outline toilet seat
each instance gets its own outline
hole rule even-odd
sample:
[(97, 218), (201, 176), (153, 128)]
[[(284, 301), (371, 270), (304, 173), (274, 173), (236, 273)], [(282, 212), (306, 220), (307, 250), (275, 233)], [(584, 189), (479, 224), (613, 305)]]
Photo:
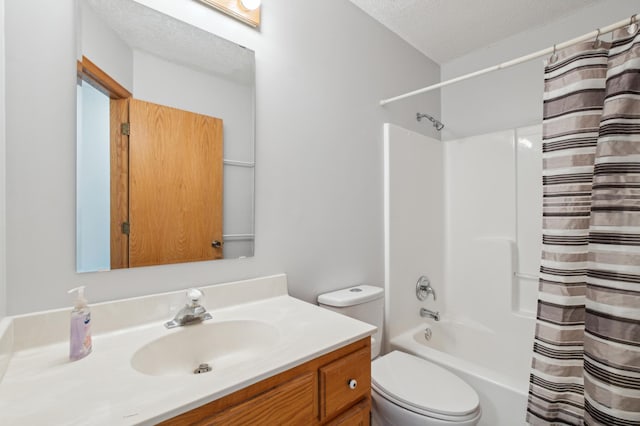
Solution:
[(462, 422), (470, 420), (479, 415), (479, 397), (473, 388), (457, 376), (441, 367), (423, 359), (398, 351), (394, 351), (371, 362), (372, 389), (391, 402), (415, 413), (441, 420), (455, 422)]

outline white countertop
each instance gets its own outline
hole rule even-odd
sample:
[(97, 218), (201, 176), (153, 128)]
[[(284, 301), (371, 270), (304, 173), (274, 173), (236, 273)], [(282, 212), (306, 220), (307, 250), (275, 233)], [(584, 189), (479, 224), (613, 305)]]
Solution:
[(187, 411), (375, 333), (375, 327), (315, 306), (286, 295), (279, 295), (247, 303), (208, 310), (214, 317), (205, 323), (234, 320), (258, 320), (274, 326), (279, 330), (278, 342), (253, 361), (241, 364), (234, 368), (216, 370), (198, 375), (153, 376), (140, 373), (131, 366), (131, 359), (136, 350), (157, 338), (173, 333), (179, 333), (183, 327), (167, 330), (161, 321), (111, 331), (93, 336), (93, 352), (84, 359), (73, 362), (68, 361), (68, 340), (11, 352), (7, 369), (0, 383), (0, 425), (113, 425), (154, 424)]

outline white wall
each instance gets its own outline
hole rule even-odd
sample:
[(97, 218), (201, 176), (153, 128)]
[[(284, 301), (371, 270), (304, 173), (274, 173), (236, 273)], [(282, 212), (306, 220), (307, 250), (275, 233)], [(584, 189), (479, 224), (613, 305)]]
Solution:
[(240, 161), (254, 161), (252, 124), (253, 118), (248, 112), (252, 110), (254, 99), (253, 87), (234, 82), (229, 79), (218, 77), (212, 74), (174, 63), (142, 51), (133, 50), (133, 94), (135, 98), (146, 101), (220, 118), (224, 120), (224, 158)]
[[(446, 301), (445, 263), (444, 186), (443, 144), (438, 140), (392, 125), (385, 125), (385, 251), (386, 329), (385, 342), (424, 321), (419, 314), (422, 307), (435, 311), (443, 311)], [(416, 283), (421, 275), (427, 276), (437, 296), (437, 301), (431, 295), (424, 301), (419, 301), (416, 296)]]
[(157, 8), (256, 51), (256, 136), (256, 249), (254, 258), (151, 267), (79, 275), (75, 273), (75, 58), (74, 0), (28, 2), (9, 0), (6, 5), (7, 194), (7, 294), (9, 314), (71, 305), (66, 290), (81, 283), (87, 285), (87, 296), (95, 302), (281, 272), (288, 273), (291, 294), (313, 302), (318, 293), (362, 282), (383, 283), (383, 201), (382, 124), (387, 121), (438, 138), (431, 126), (415, 122), (415, 112), (420, 110), (439, 116), (439, 93), (381, 108), (378, 100), (438, 81), (440, 68), (348, 2), (340, 0), (297, 2), (274, 0), (265, 3), (261, 28), (258, 32), (194, 1), (144, 0)]
[(78, 12), (81, 23), (80, 37), (77, 44), (79, 48), (77, 57), (80, 61), (84, 55), (130, 92), (133, 92), (133, 51), (106, 23), (102, 18), (98, 16), (87, 2), (78, 1), (79, 8)]
[[(0, 31), (0, 319), (5, 316), (6, 312), (6, 229), (6, 166), (5, 117), (5, 38), (4, 31)], [(4, 11), (5, 7), (5, 0), (0, 0), (0, 21), (3, 29), (5, 25)]]
[[(442, 89), (442, 120), (446, 126), (441, 137), (445, 140), (452, 139), (541, 123), (542, 119), (543, 69), (543, 57), (508, 69), (495, 72), (446, 87)], [(528, 54), (568, 40), (629, 17), (640, 11), (640, 6), (638, 0), (602, 0), (587, 8), (578, 10), (575, 14), (541, 27), (521, 33), (442, 65), (442, 80), (452, 78)], [(610, 39), (608, 34), (604, 39)]]

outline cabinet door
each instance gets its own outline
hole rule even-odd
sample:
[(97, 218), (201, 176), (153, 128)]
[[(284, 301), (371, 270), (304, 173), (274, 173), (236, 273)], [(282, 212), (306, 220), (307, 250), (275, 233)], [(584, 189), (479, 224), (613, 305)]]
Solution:
[(371, 364), (369, 347), (357, 351), (320, 368), (321, 404), (321, 420), (330, 418), (353, 404), (364, 397), (369, 398), (371, 382), (370, 371)]
[(364, 400), (324, 426), (370, 426), (370, 404), (369, 400)]
[(200, 426), (218, 425), (231, 426), (262, 425), (308, 425), (313, 423), (314, 415), (314, 374), (309, 372), (239, 404), (197, 423)]

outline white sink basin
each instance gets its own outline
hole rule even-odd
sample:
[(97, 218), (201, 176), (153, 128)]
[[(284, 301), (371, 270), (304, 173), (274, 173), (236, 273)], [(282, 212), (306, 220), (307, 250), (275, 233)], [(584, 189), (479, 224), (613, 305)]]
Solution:
[(277, 344), (280, 334), (277, 328), (272, 325), (263, 322), (252, 320), (233, 320), (235, 321), (207, 322), (181, 327), (147, 344), (135, 352), (131, 360), (132, 367), (143, 374), (159, 376), (192, 375), (199, 365), (205, 363), (214, 371), (230, 367), (259, 358), (265, 350)]

